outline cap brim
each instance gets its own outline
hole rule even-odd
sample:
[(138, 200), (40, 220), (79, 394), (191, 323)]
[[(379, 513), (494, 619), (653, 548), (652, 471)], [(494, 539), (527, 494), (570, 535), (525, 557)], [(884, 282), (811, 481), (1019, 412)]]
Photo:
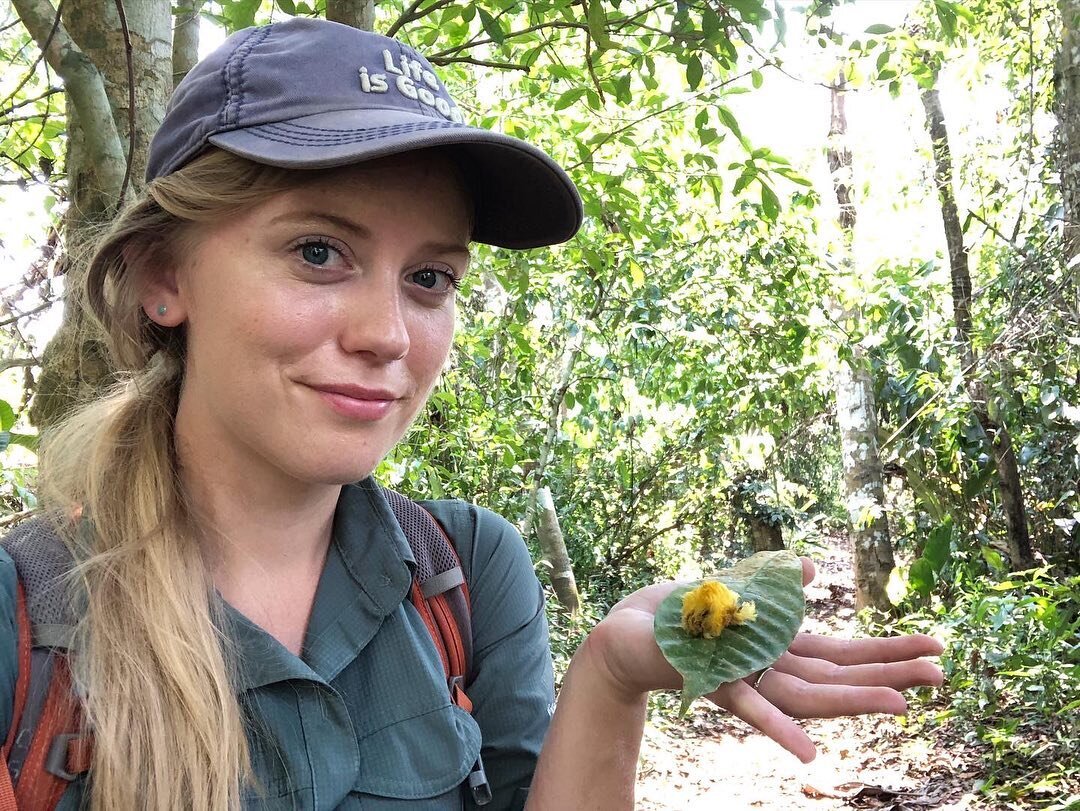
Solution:
[(437, 118), (397, 111), (367, 109), (337, 111), (213, 134), (208, 140), (215, 146), (259, 163), (287, 168), (310, 169), (334, 167), (431, 147), (451, 147), (467, 156), (463, 163), (476, 204), (475, 241), (513, 249), (533, 248), (560, 243), (570, 238), (579, 228), (583, 214), (581, 201), (575, 186), (563, 169), (541, 150), (506, 135)]

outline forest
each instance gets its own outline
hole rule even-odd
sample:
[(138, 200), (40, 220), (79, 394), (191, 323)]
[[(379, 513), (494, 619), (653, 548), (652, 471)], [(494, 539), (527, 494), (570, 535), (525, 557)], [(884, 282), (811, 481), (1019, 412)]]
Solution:
[[(699, 577), (758, 550), (790, 549), (820, 561), (823, 583), (812, 602), (826, 626), (848, 633), (927, 632), (945, 641), (945, 686), (912, 696), (910, 714), (892, 738), (870, 721), (852, 731), (854, 752), (888, 751), (907, 788), (808, 790), (768, 784), (760, 808), (1080, 809), (1080, 0), (311, 0), (13, 0), (0, 6), (0, 521), (7, 528), (35, 511), (36, 445), (52, 424), (115, 377), (78, 289), (86, 246), (142, 183), (148, 145), (173, 87), (199, 56), (231, 31), (292, 15), (323, 17), (400, 37), (438, 64), (469, 121), (538, 144), (569, 170), (585, 201), (585, 225), (575, 239), (551, 249), (515, 253), (478, 245), (460, 300), (453, 356), (424, 414), (378, 471), (382, 482), (417, 498), (463, 498), (494, 510), (518, 524), (546, 587), (557, 673), (587, 632), (623, 594), (658, 579)], [(662, 776), (663, 747), (681, 745), (696, 759), (703, 740), (750, 731), (703, 707), (692, 724), (676, 719), (676, 700), (661, 694), (650, 704), (651, 730), (640, 773)], [(705, 790), (692, 771), (677, 788), (664, 776), (648, 808), (691, 808)], [(902, 741), (915, 741), (949, 756), (905, 771)]]

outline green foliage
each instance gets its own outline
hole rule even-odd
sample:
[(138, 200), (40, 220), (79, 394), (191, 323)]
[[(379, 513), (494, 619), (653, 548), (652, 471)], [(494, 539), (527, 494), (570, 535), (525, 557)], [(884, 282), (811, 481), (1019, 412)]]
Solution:
[(66, 129), (63, 94), (56, 91), (48, 71), (38, 57), (38, 51), (22, 26), (13, 24), (14, 11), (0, 12), (0, 60), (5, 66), (3, 79), (0, 83), (0, 180), (25, 186), (34, 183), (51, 183), (55, 175), (62, 175), (66, 135)]
[(942, 618), (954, 636), (943, 659), (950, 701), (943, 718), (955, 721), (970, 737), (989, 746), (990, 785), (997, 796), (1033, 796), (1032, 782), (1042, 782), (1046, 798), (1062, 795), (1052, 787), (1080, 778), (1080, 766), (1075, 757), (1080, 731), (1080, 577), (1056, 579), (1052, 570), (1037, 569), (998, 583), (972, 583), (949, 617)]

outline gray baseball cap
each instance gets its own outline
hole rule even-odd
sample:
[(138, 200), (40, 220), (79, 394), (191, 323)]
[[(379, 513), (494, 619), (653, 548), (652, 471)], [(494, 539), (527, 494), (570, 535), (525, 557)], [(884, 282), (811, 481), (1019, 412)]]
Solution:
[(288, 168), (311, 169), (339, 166), (420, 149), (445, 146), (459, 154), (477, 208), (473, 240), (509, 248), (530, 248), (559, 243), (571, 237), (582, 223), (582, 204), (574, 184), (558, 164), (536, 147), (500, 133), (469, 126), (429, 62), (409, 46), (387, 37), (322, 20), (292, 18), (284, 22), (237, 31), (188, 73), (171, 97), (164, 120), (151, 142), (146, 177), (148, 181), (175, 172), (211, 145), (259, 163)]

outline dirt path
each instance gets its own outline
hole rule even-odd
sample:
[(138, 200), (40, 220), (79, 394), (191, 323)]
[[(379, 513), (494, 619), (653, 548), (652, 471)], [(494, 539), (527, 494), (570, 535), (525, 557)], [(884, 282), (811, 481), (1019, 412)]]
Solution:
[[(806, 767), (766, 738), (724, 712), (698, 703), (690, 720), (667, 727), (648, 725), (639, 770), (638, 811), (757, 811), (761, 809), (833, 811), (840, 809), (869, 808), (897, 811), (992, 809), (974, 790), (981, 775), (977, 757), (955, 741), (947, 745), (925, 733), (917, 737), (905, 731), (902, 719), (880, 716), (807, 722), (806, 729), (818, 747), (818, 758)], [(834, 635), (854, 635), (855, 631), (850, 551), (841, 541), (817, 559), (818, 577), (807, 593), (807, 630)]]

